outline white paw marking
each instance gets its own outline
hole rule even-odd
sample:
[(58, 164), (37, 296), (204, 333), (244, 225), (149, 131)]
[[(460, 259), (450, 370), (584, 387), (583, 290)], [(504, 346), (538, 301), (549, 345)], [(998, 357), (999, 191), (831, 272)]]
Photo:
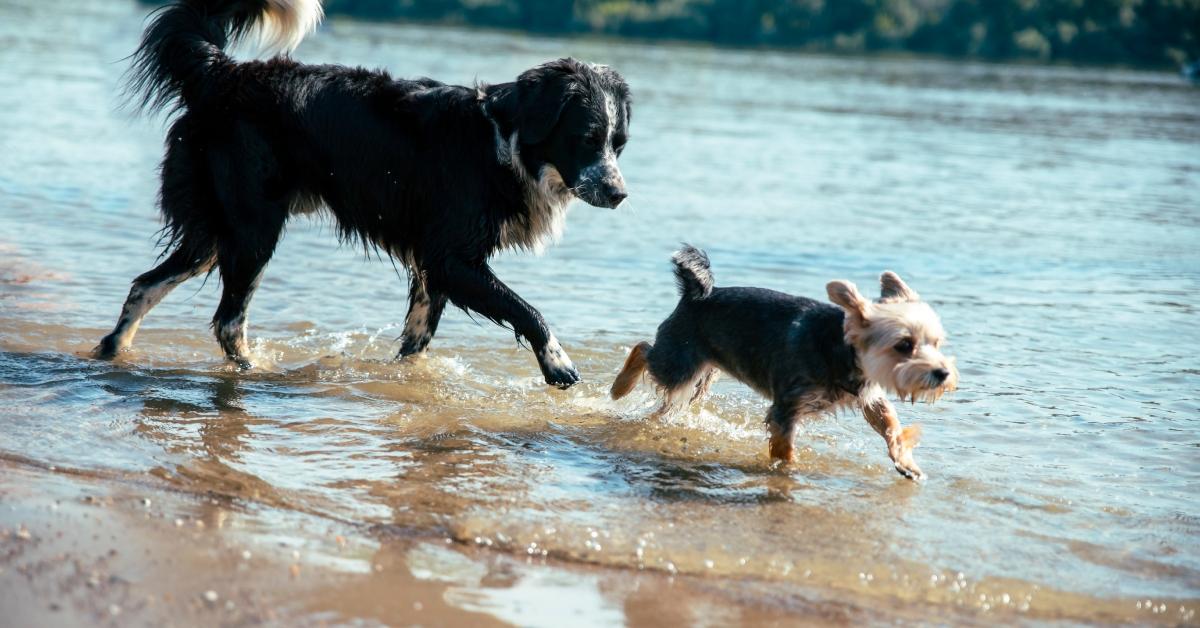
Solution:
[(572, 362), (560, 345), (555, 337), (551, 336), (548, 342), (538, 354), (539, 360), (549, 368), (564, 370), (574, 370), (574, 366)]
[(428, 334), (430, 306), (430, 300), (423, 299), (414, 303), (406, 319), (404, 331), (404, 335), (409, 338), (417, 338), (422, 337)]

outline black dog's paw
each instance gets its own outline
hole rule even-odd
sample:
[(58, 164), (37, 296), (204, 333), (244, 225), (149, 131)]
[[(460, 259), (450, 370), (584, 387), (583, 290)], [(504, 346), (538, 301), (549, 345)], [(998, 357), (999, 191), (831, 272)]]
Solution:
[(226, 358), (236, 366), (237, 371), (242, 372), (253, 370), (254, 366), (247, 357), (239, 355), (232, 355)]
[(581, 381), (580, 375), (576, 367), (572, 364), (568, 364), (565, 368), (548, 369), (543, 366), (543, 372), (546, 383), (564, 390)]
[(581, 380), (578, 370), (572, 365), (566, 368), (550, 369), (543, 367), (543, 374), (547, 384), (563, 390), (569, 388)]
[(113, 360), (120, 351), (118, 344), (114, 335), (109, 334), (102, 339), (97, 347), (93, 349), (91, 354), (94, 358), (102, 360)]
[(550, 340), (537, 354), (538, 362), (547, 384), (563, 389), (568, 388), (581, 380), (578, 370), (556, 340), (552, 336)]
[(428, 334), (410, 335), (406, 333), (401, 340), (401, 347), (396, 357), (397, 361), (405, 358), (425, 352), (432, 337)]

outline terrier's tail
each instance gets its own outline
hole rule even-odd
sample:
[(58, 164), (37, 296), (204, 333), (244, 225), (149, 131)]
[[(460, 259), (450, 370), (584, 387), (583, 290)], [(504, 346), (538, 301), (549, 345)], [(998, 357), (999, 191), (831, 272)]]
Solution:
[(652, 348), (652, 344), (643, 341), (636, 345), (631, 351), (621, 371), (615, 380), (610, 390), (611, 396), (614, 400), (624, 397), (636, 386), (640, 377), (647, 368), (648, 353)]
[(714, 282), (708, 257), (705, 252), (685, 243), (682, 248), (673, 255), (672, 260), (674, 262), (676, 279), (682, 298), (686, 300), (698, 300), (706, 298), (711, 294)]

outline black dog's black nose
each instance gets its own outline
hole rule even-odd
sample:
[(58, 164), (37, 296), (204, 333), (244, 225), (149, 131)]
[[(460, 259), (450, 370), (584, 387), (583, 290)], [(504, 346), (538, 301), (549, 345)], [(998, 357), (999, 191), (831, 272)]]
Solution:
[(942, 368), (938, 368), (931, 371), (932, 376), (940, 383), (944, 381), (949, 377), (950, 373), (948, 369)]
[(611, 204), (614, 208), (620, 204), (623, 200), (627, 198), (628, 194), (625, 190), (615, 190), (609, 193), (609, 199)]

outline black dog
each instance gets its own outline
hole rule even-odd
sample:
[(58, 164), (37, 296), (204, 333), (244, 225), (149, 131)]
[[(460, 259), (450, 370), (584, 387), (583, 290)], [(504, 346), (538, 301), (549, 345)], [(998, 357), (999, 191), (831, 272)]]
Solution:
[(646, 369), (665, 396), (656, 416), (672, 411), (686, 396), (692, 404), (706, 395), (720, 368), (773, 401), (766, 420), (770, 435), (770, 457), (791, 461), (796, 423), (804, 417), (844, 407), (859, 406), (868, 422), (887, 442), (889, 454), (898, 472), (914, 480), (922, 475), (911, 454), (920, 434), (916, 427), (901, 428), (896, 412), (884, 394), (890, 390), (901, 396), (932, 401), (957, 386), (958, 374), (954, 360), (939, 352), (944, 333), (936, 313), (893, 272), (883, 273), (881, 299), (868, 303), (850, 282), (832, 281), (826, 287), (833, 305), (761, 288), (715, 288), (706, 253), (687, 245), (673, 257), (681, 298), (674, 312), (659, 326), (654, 344), (643, 342), (634, 347), (610, 391), (615, 400), (629, 393)]
[(182, 112), (170, 129), (162, 171), (161, 204), (168, 246), (163, 263), (135, 279), (117, 325), (94, 352), (107, 359), (129, 346), (144, 315), (176, 285), (217, 268), (224, 288), (212, 326), (227, 357), (247, 368), (246, 309), (289, 216), (324, 206), (336, 217), (341, 237), (398, 259), (410, 273), (411, 287), (400, 356), (423, 352), (433, 336), (447, 300), (514, 330), (532, 345), (546, 382), (565, 388), (577, 382), (580, 376), (538, 311), (505, 286), (490, 270), (487, 259), (502, 248), (537, 249), (560, 234), (567, 205), (575, 196), (594, 206), (615, 208), (627, 195), (616, 161), (627, 139), (630, 110), (629, 87), (614, 70), (566, 58), (523, 72), (515, 82), (473, 87), (449, 86), (429, 79), (395, 80), (384, 72), (337, 66), (305, 66), (282, 56), (263, 62), (235, 62), (223, 51), (231, 41), (256, 33), (262, 40), (286, 50), (294, 47), (322, 16), (318, 0), (178, 0), (161, 10), (147, 29), (135, 57), (130, 84), (146, 110), (169, 108)]

